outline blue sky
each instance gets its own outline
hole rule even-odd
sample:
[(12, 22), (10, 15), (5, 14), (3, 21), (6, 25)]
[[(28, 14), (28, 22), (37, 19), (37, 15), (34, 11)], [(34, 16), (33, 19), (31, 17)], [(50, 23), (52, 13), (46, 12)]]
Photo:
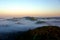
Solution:
[[(42, 12), (45, 12), (48, 13), (48, 12), (52, 12), (52, 11), (58, 11), (60, 15), (59, 9), (60, 10), (60, 1), (59, 0), (0, 0), (0, 15), (1, 13), (8, 13), (9, 14), (10, 11), (10, 15), (11, 13), (15, 13), (16, 15), (15, 10), (16, 12), (25, 14), (25, 13), (30, 13), (31, 14), (31, 13), (40, 13), (41, 14)], [(8, 12), (6, 12), (7, 10)], [(47, 12), (47, 11), (49, 11)], [(28, 12), (27, 12), (28, 11)], [(33, 12), (32, 11), (33, 11)], [(36, 12), (35, 11), (36, 11)], [(23, 12), (24, 12), (24, 13)], [(30, 12), (31, 12), (31, 13)], [(44, 13), (43, 13), (44, 14)], [(47, 15), (47, 14), (46, 15)]]
[(21, 7), (19, 6), (25, 7), (23, 6), (29, 7), (33, 7), (34, 9), (34, 7), (38, 9), (39, 8), (51, 8), (52, 6), (52, 8), (60, 6), (59, 0), (0, 0), (0, 7), (4, 7), (2, 8), (6, 7), (17, 6)]

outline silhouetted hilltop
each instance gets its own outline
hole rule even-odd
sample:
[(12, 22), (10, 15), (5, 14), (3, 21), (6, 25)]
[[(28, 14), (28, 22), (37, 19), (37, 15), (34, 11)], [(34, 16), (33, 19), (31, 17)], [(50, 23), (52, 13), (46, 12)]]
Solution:
[(9, 33), (5, 34), (2, 36), (0, 34), (0, 40), (60, 40), (60, 27), (54, 26), (42, 26), (44, 27), (40, 27), (32, 30), (24, 31), (23, 32), (21, 31), (13, 33)]
[(24, 37), (25, 40), (60, 40), (60, 27), (54, 26), (42, 26), (44, 27), (37, 28), (33, 30), (31, 30), (27, 32), (26, 33)]

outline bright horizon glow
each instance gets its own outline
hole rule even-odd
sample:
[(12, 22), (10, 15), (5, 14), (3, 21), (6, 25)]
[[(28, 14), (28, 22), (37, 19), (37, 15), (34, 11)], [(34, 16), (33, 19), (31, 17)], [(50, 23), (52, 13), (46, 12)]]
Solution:
[(36, 16), (47, 17), (56, 16), (60, 16), (60, 1), (58, 0), (0, 0), (0, 17), (17, 17), (30, 16)]

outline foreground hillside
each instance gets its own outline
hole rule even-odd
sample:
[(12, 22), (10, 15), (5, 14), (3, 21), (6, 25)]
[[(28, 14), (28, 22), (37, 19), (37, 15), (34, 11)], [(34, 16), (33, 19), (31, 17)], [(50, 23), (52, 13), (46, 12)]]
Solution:
[(42, 26), (44, 27), (37, 28), (33, 30), (28, 31), (25, 35), (24, 38), (24, 40), (60, 40), (60, 27), (54, 26)]
[(22, 31), (10, 33), (4, 34), (6, 33), (2, 34), (3, 35), (2, 37), (0, 33), (0, 40), (60, 40), (60, 27), (56, 26), (42, 26), (44, 27), (39, 27), (32, 30), (24, 31)]

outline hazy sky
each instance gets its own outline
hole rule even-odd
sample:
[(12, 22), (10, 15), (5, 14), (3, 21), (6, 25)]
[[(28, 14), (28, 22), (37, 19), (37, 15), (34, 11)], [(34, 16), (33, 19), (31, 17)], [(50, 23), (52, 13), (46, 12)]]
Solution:
[(60, 16), (60, 0), (0, 0), (0, 16), (2, 17), (6, 17), (4, 16), (8, 17), (19, 16), (43, 16), (41, 17), (48, 16)]

